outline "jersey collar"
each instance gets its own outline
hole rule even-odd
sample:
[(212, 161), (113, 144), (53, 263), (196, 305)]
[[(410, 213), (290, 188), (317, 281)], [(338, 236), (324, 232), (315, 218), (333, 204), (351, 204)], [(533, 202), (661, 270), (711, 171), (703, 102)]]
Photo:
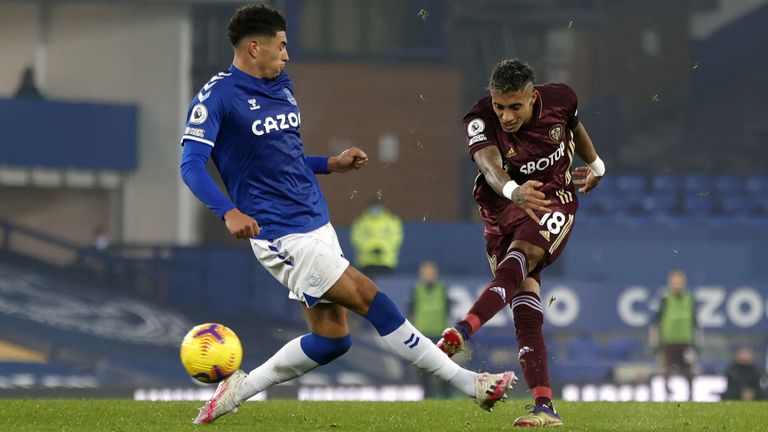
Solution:
[(232, 73), (232, 75), (239, 79), (262, 86), (269, 87), (282, 84), (288, 79), (288, 75), (284, 70), (274, 79), (269, 80), (256, 77), (249, 74), (239, 69), (233, 64), (228, 68), (228, 72)]

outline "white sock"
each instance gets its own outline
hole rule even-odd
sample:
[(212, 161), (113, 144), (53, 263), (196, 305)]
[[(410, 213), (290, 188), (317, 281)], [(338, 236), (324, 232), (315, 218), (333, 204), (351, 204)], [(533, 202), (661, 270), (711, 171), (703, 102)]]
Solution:
[(249, 372), (242, 387), (239, 389), (238, 394), (239, 399), (246, 400), (256, 394), (274, 385), (293, 379), (306, 373), (320, 365), (307, 356), (301, 347), (301, 339), (303, 335), (290, 341), (286, 344), (276, 353), (263, 364)]
[(407, 319), (403, 324), (391, 333), (382, 338), (390, 350), (402, 358), (411, 362), (424, 371), (432, 373), (440, 378), (449, 382), (468, 396), (475, 396), (475, 373), (462, 368), (435, 346), (433, 342), (418, 331)]

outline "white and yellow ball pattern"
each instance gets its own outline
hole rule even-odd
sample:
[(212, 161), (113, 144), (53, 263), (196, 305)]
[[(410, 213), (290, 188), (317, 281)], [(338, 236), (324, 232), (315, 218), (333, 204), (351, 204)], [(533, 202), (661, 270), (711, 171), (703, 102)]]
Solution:
[(181, 344), (180, 355), (181, 361), (189, 375), (199, 381), (206, 383), (216, 383), (226, 378), (239, 369), (242, 359), (242, 348), (238, 337), (232, 330), (223, 325), (215, 323), (206, 323), (194, 327), (186, 335)]

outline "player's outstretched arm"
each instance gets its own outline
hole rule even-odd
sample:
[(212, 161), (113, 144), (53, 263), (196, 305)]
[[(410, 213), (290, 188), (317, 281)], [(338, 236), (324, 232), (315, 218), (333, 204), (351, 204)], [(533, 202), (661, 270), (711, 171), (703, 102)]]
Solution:
[(354, 169), (359, 169), (365, 166), (368, 161), (368, 156), (362, 149), (353, 146), (341, 152), (338, 156), (330, 157), (328, 159), (328, 171), (333, 172), (343, 173)]
[(549, 212), (550, 211), (546, 206), (551, 203), (545, 199), (545, 194), (537, 189), (544, 185), (537, 180), (529, 180), (520, 185), (512, 181), (508, 173), (503, 169), (501, 154), (496, 146), (487, 146), (474, 153), (474, 159), (486, 181), (497, 193), (513, 201), (516, 205), (525, 210), (528, 215), (538, 222), (538, 218), (533, 211)]
[(580, 122), (573, 130), (575, 147), (576, 154), (589, 166), (584, 166), (578, 167), (573, 170), (574, 178), (574, 184), (581, 187), (577, 190), (582, 193), (587, 194), (596, 187), (602, 177), (605, 173), (605, 166), (602, 160), (598, 157), (593, 143), (586, 130)]

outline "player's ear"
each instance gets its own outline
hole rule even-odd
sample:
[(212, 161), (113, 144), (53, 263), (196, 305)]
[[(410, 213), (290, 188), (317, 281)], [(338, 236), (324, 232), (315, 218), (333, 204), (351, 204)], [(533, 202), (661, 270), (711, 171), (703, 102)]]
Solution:
[(538, 91), (534, 89), (532, 92), (531, 97), (531, 104), (535, 103), (539, 95)]
[(243, 41), (243, 47), (242, 47), (247, 54), (251, 57), (255, 58), (257, 55), (259, 46), (258, 45), (258, 41), (255, 39), (249, 39), (251, 40), (247, 40)]

